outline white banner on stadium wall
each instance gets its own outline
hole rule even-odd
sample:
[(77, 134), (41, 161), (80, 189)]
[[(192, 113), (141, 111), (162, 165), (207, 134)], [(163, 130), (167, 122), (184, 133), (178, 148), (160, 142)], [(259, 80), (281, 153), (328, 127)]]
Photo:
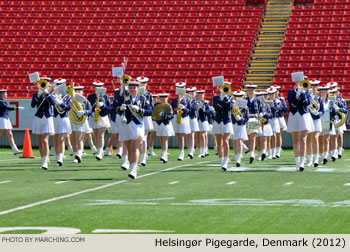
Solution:
[(20, 111), (9, 111), (9, 117), (11, 121), (13, 128), (13, 130), (24, 130), (27, 128), (32, 131), (32, 126), (35, 113), (36, 113), (37, 109), (31, 107), (31, 100), (25, 99), (7, 99), (6, 102), (11, 106), (20, 106), (24, 107), (24, 110)]

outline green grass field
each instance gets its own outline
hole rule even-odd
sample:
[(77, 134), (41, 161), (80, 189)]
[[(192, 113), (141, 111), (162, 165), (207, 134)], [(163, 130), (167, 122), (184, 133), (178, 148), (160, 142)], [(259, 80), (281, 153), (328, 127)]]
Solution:
[[(196, 158), (182, 162), (176, 161), (177, 150), (170, 150), (169, 162), (163, 165), (159, 160), (161, 150), (156, 150), (157, 156), (148, 158), (147, 167), (140, 167), (138, 179), (132, 181), (127, 178), (128, 172), (120, 169), (121, 160), (111, 157), (106, 157), (101, 161), (96, 161), (94, 156), (88, 155), (84, 157), (82, 164), (72, 164), (73, 157), (67, 156), (64, 166), (57, 167), (52, 156), (48, 172), (40, 170), (41, 159), (22, 159), (12, 155), (9, 149), (0, 149), (0, 233), (43, 233), (44, 228), (35, 229), (35, 227), (45, 227), (74, 228), (81, 233), (164, 233), (250, 233), (350, 233), (349, 215), (350, 203), (350, 166), (349, 151), (345, 151), (342, 159), (317, 168), (308, 168), (303, 172), (295, 172), (292, 150), (285, 150), (280, 159), (256, 162), (252, 165), (247, 164), (249, 157), (245, 154), (241, 168), (235, 170), (233, 161), (231, 171), (223, 172), (219, 169), (218, 157), (211, 151), (211, 155), (203, 159)], [(10, 231), (4, 227), (29, 227), (28, 230), (18, 230)], [(39, 156), (36, 149), (34, 155)]]

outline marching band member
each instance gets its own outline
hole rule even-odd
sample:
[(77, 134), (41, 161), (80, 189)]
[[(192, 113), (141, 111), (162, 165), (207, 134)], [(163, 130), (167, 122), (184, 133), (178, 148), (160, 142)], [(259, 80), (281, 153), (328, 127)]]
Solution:
[(84, 134), (84, 143), (86, 139), (87, 140), (90, 148), (92, 152), (93, 155), (97, 154), (97, 149), (93, 141), (92, 136), (93, 131), (90, 127), (89, 125), (89, 132)]
[(209, 125), (208, 118), (210, 114), (210, 106), (209, 102), (204, 100), (204, 98), (205, 90), (199, 89), (196, 93), (196, 98), (199, 102), (198, 116), (199, 132), (195, 132), (198, 136), (197, 144), (199, 149), (198, 157), (202, 157), (202, 158), (206, 157), (208, 144), (207, 133), (210, 130)]
[[(342, 156), (343, 148), (343, 138), (344, 130), (346, 130), (346, 124), (343, 124), (341, 127), (337, 128), (335, 128), (337, 134), (338, 146), (338, 156), (339, 160)], [(340, 112), (344, 113), (346, 116), (347, 112), (347, 109), (346, 102), (340, 95), (340, 85), (339, 85), (335, 94), (336, 96), (336, 105), (340, 108)]]
[(287, 111), (287, 105), (285, 99), (279, 95), (279, 90), (281, 87), (275, 84), (274, 86), (277, 90), (276, 97), (276, 99), (280, 100), (279, 106), (279, 110), (276, 113), (276, 117), (279, 123), (280, 131), (278, 134), (276, 131), (276, 158), (280, 158), (281, 154), (282, 146), (282, 131), (286, 131), (287, 130), (287, 126), (284, 117), (284, 115)]
[[(314, 167), (318, 167), (319, 163), (318, 161), (319, 159), (319, 136), (321, 131), (322, 133), (322, 126), (320, 118), (323, 115), (324, 111), (323, 102), (321, 98), (317, 94), (317, 89), (320, 82), (319, 80), (312, 79), (310, 82), (312, 89), (312, 94), (311, 103), (309, 106), (309, 108), (313, 122), (313, 130), (308, 133), (307, 138), (307, 152), (308, 162), (306, 166), (310, 167), (314, 163)], [(319, 108), (313, 108), (312, 105), (313, 102), (315, 102), (318, 104)]]
[(127, 121), (119, 135), (125, 143), (127, 148), (128, 156), (130, 164), (130, 172), (128, 176), (132, 179), (136, 179), (137, 175), (139, 155), (140, 143), (143, 139), (145, 135), (145, 131), (144, 127), (143, 116), (150, 116), (152, 113), (152, 108), (151, 106), (144, 96), (138, 96), (139, 88), (139, 83), (135, 79), (131, 79), (128, 83), (129, 90), (129, 95), (125, 97), (118, 96), (117, 103), (117, 107), (121, 112), (125, 111), (125, 116)]
[(229, 149), (230, 151), (229, 140), (232, 133), (233, 135), (233, 128), (232, 121), (231, 117), (232, 115), (231, 111), (234, 105), (234, 101), (227, 95), (223, 91), (221, 94), (213, 97), (213, 106), (215, 110), (215, 115), (212, 132), (216, 136), (219, 158), (221, 162), (221, 169), (226, 172), (229, 160)]
[(13, 136), (12, 130), (12, 125), (9, 119), (8, 115), (8, 111), (21, 111), (25, 108), (20, 106), (19, 107), (13, 106), (9, 106), (7, 102), (5, 100), (7, 97), (7, 90), (5, 89), (0, 89), (0, 138), (4, 132), (8, 139), (8, 141), (13, 151), (14, 155), (22, 153), (22, 151), (19, 151), (15, 143)]
[[(239, 108), (240, 112), (241, 115), (237, 114), (233, 114), (232, 116), (232, 120), (234, 135), (233, 134), (234, 145), (234, 149), (236, 162), (236, 166), (239, 167), (241, 162), (242, 155), (243, 141), (248, 140), (248, 138), (245, 124), (248, 122), (249, 118), (248, 112), (248, 108), (240, 107), (239, 105), (238, 110)], [(233, 93), (235, 99), (235, 103), (237, 103), (237, 98), (243, 97), (246, 94), (242, 91), (238, 90), (234, 92)]]
[(255, 90), (257, 86), (252, 83), (249, 83), (249, 85), (246, 85), (248, 95), (246, 99), (248, 101), (247, 103), (249, 115), (249, 119), (247, 123), (248, 145), (250, 153), (250, 159), (249, 164), (253, 163), (255, 158), (255, 153), (254, 155), (256, 140), (256, 134), (261, 133), (261, 129), (259, 121), (259, 115), (262, 111), (261, 101), (257, 98), (255, 96)]
[[(335, 161), (338, 156), (338, 148), (337, 144), (338, 134), (339, 136), (341, 131), (343, 133), (344, 126), (346, 128), (345, 124), (344, 124), (340, 127), (335, 127), (335, 130), (336, 134), (330, 136), (330, 157), (332, 161)], [(330, 95), (335, 97), (335, 108), (342, 113), (346, 115), (347, 110), (346, 107), (346, 102), (340, 97), (339, 99), (336, 94), (338, 90), (337, 84), (338, 83), (334, 82), (329, 83), (329, 84), (331, 88), (329, 91)], [(333, 116), (337, 118), (338, 119), (339, 118), (338, 114)]]
[(304, 170), (305, 155), (306, 149), (306, 139), (308, 131), (312, 131), (313, 125), (312, 119), (307, 106), (311, 103), (311, 97), (307, 91), (303, 90), (301, 86), (299, 86), (299, 82), (296, 82), (295, 89), (290, 90), (288, 93), (288, 101), (290, 106), (289, 110), (288, 125), (287, 124), (288, 131), (292, 134), (294, 154), (296, 165), (297, 170), (302, 171)]
[(322, 128), (322, 132), (320, 134), (320, 149), (321, 157), (323, 161), (323, 164), (326, 164), (328, 160), (327, 161), (329, 149), (330, 135), (336, 135), (335, 130), (334, 123), (333, 125), (332, 119), (336, 114), (336, 110), (335, 110), (333, 101), (329, 100), (329, 94), (330, 86), (328, 85), (322, 84), (319, 88), (320, 91), (320, 95), (323, 101), (324, 107), (324, 113), (321, 117)]
[[(161, 144), (162, 152), (160, 160), (165, 164), (168, 160), (168, 138), (175, 135), (171, 121), (174, 117), (173, 113), (171, 113), (171, 109), (169, 114), (168, 114), (164, 112), (160, 112), (159, 115), (162, 119), (155, 122), (157, 123), (156, 130), (156, 134), (160, 139)], [(160, 103), (163, 104), (168, 104), (168, 98), (169, 94), (167, 93), (161, 93), (160, 95), (159, 93)]]
[(279, 121), (277, 118), (277, 114), (280, 109), (280, 105), (281, 101), (276, 97), (277, 93), (277, 89), (273, 86), (271, 86), (271, 87), (267, 89), (267, 91), (269, 95), (269, 100), (271, 100), (272, 101), (274, 106), (271, 107), (272, 117), (271, 121), (270, 122), (272, 128), (273, 134), (271, 137), (271, 149), (267, 152), (269, 152), (269, 158), (270, 160), (272, 156), (272, 159), (276, 159), (276, 145), (277, 141), (276, 136), (277, 132), (279, 135), (280, 131), (280, 126)]
[(121, 92), (119, 88), (116, 88), (114, 92), (114, 96), (113, 103), (111, 106), (111, 127), (112, 139), (113, 143), (115, 141), (116, 143), (117, 153), (116, 155), (118, 159), (121, 159), (123, 151), (123, 148), (122, 143), (119, 139), (119, 133), (122, 131), (123, 125), (126, 121), (123, 121), (122, 118), (123, 112), (122, 112), (118, 110), (117, 112), (117, 97), (119, 97)]
[[(172, 121), (174, 129), (176, 135), (178, 140), (179, 150), (179, 155), (177, 160), (182, 161), (183, 161), (184, 157), (184, 136), (190, 134), (191, 132), (189, 116), (190, 108), (190, 100), (185, 97), (181, 95), (179, 95), (179, 96), (173, 99), (172, 98), (171, 105), (173, 110), (175, 115), (176, 115)], [(174, 85), (178, 88), (185, 88), (186, 84), (185, 82), (179, 82)]]
[[(75, 159), (72, 161), (75, 163), (81, 163), (82, 158), (83, 154), (84, 144), (84, 136), (85, 134), (90, 132), (90, 128), (88, 122), (87, 118), (84, 123), (78, 125), (71, 120), (72, 136), (73, 148), (75, 155)], [(90, 102), (86, 99), (81, 105), (82, 110), (78, 111), (77, 112), (77, 116), (80, 118), (85, 115), (88, 118), (91, 114), (92, 111)], [(80, 84), (75, 84), (74, 87), (75, 94), (77, 94), (83, 96), (83, 91), (84, 87), (79, 85)]]
[[(143, 116), (144, 125), (145, 131), (145, 136), (141, 144), (140, 151), (140, 165), (144, 166), (146, 165), (147, 155), (146, 156), (147, 148), (147, 138), (149, 131), (153, 129), (153, 125), (152, 121), (151, 116)], [(152, 95), (153, 94), (148, 91), (147, 90), (147, 84), (149, 80), (149, 78), (142, 76), (137, 78), (136, 80), (140, 83), (139, 90), (142, 90), (142, 96), (146, 97), (146, 101), (150, 104), (152, 111), (154, 107)]]
[[(55, 133), (53, 139), (57, 161), (57, 166), (63, 166), (63, 160), (65, 148), (65, 140), (68, 134), (72, 132), (71, 127), (70, 121), (68, 116), (68, 112), (71, 107), (71, 96), (64, 92), (61, 94), (55, 94), (57, 103), (54, 107), (54, 115), (53, 122), (54, 120)], [(56, 87), (66, 84), (66, 80), (61, 78), (53, 80)]]
[[(272, 127), (271, 126), (270, 121), (272, 118), (272, 114), (271, 109), (269, 104), (265, 103), (262, 102), (261, 105), (262, 109), (259, 115), (261, 131), (263, 131), (257, 135), (259, 139), (260, 145), (260, 152), (258, 152), (258, 156), (259, 156), (258, 160), (264, 161), (267, 156), (268, 143), (268, 139), (273, 135)], [(265, 91), (258, 90), (256, 94), (257, 98), (259, 96), (264, 96), (264, 100), (268, 99), (269, 94)]]
[(213, 126), (215, 115), (216, 114), (215, 110), (213, 106), (210, 106), (209, 109), (210, 109), (210, 113), (208, 117), (209, 129), (208, 133), (212, 140), (214, 149), (215, 150), (215, 154), (218, 155), (218, 151), (216, 137), (214, 133), (213, 135), (212, 129), (213, 131)]
[[(103, 156), (102, 157), (104, 145), (104, 136), (106, 129), (110, 127), (110, 123), (108, 115), (110, 113), (111, 107), (109, 96), (107, 94), (101, 95), (97, 95), (96, 93), (88, 95), (88, 100), (91, 104), (93, 113), (89, 118), (89, 125), (93, 130), (95, 138), (97, 150), (97, 154), (96, 159), (98, 160), (102, 160)], [(95, 89), (104, 85), (104, 83), (98, 81), (93, 83)]]
[(31, 107), (33, 108), (37, 107), (37, 111), (34, 118), (33, 122), (32, 133), (37, 135), (38, 138), (40, 154), (42, 159), (42, 164), (41, 169), (46, 170), (48, 169), (49, 159), (49, 136), (55, 133), (53, 118), (54, 113), (53, 110), (53, 106), (57, 103), (54, 97), (48, 89), (50, 88), (48, 82), (51, 78), (43, 76), (40, 81), (44, 81), (48, 84), (43, 88), (39, 87), (38, 93), (34, 93), (32, 98)]
[(193, 160), (194, 151), (195, 139), (194, 137), (195, 133), (199, 132), (198, 115), (199, 103), (197, 99), (195, 97), (196, 87), (191, 87), (186, 89), (187, 93), (193, 97), (193, 98), (190, 102), (190, 109), (189, 113), (190, 125), (191, 133), (186, 135), (187, 139), (188, 157)]
[[(152, 119), (153, 129), (149, 131), (149, 149), (148, 156), (155, 156), (154, 150), (153, 145), (154, 147), (154, 139), (156, 135), (156, 129), (157, 125), (156, 121)], [(156, 94), (152, 94), (153, 104), (156, 104), (158, 101), (158, 95)]]

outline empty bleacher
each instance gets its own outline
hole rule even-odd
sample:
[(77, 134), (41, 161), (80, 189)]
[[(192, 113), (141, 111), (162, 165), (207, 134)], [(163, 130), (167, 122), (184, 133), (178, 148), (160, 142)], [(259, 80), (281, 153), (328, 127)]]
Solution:
[[(240, 87), (244, 78), (250, 56), (263, 15), (263, 6), (246, 6), (246, 0), (188, 0), (168, 1), (159, 0), (155, 1), (0, 1), (0, 75), (0, 88), (7, 87), (10, 91), (8, 96), (28, 98), (33, 94), (26, 92), (29, 85), (28, 74), (37, 71), (53, 78), (64, 77), (70, 82), (78, 82), (93, 89), (91, 83), (95, 80), (105, 81), (111, 93), (112, 67), (120, 65), (125, 55), (127, 59), (127, 74), (134, 76), (144, 75), (150, 77), (150, 91), (155, 92), (162, 90), (174, 90), (173, 84), (180, 81), (212, 91), (211, 76), (223, 75), (233, 82), (233, 86)], [(209, 99), (213, 92), (208, 92)]]

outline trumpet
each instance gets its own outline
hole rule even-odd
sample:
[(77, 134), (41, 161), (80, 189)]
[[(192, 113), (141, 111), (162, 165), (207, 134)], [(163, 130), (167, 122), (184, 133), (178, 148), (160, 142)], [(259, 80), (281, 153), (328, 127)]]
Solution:
[(309, 81), (307, 80), (302, 80), (304, 81), (300, 82), (300, 87), (301, 85), (302, 89), (306, 91), (307, 90), (311, 88), (311, 85)]
[(228, 84), (225, 84), (221, 85), (220, 89), (223, 94), (228, 95), (232, 95), (233, 93), (231, 89), (231, 86)]

